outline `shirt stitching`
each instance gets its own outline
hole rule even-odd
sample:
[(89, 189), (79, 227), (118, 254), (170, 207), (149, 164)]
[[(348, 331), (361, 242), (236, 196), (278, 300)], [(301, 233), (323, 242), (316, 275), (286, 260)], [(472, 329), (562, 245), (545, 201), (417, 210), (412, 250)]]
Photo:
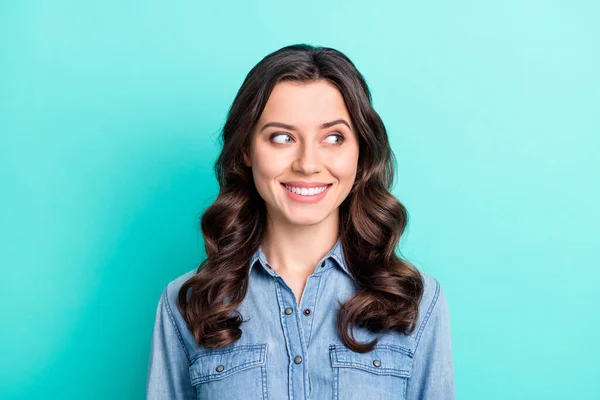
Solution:
[(311, 340), (313, 324), (316, 317), (315, 313), (319, 308), (317, 304), (319, 300), (319, 292), (321, 285), (321, 283), (324, 277), (323, 275), (318, 275), (314, 277), (317, 279), (316, 288), (316, 290), (314, 306), (312, 318), (310, 318), (310, 321), (308, 325), (308, 330), (307, 347), (307, 349), (309, 345)]
[(168, 288), (164, 289), (163, 294), (165, 302), (165, 306), (167, 310), (168, 315), (172, 325), (177, 335), (180, 344), (182, 349), (184, 352), (188, 361), (189, 364), (190, 360), (190, 357), (179, 330), (175, 322), (174, 318), (169, 301), (168, 296)]
[[(288, 328), (288, 322), (286, 316), (282, 316), (281, 313), (284, 308), (284, 303), (279, 282), (274, 282), (278, 302), (280, 307), (280, 313), (279, 317), (282, 325), (282, 329), (284, 334), (284, 338), (288, 357), (292, 357), (290, 339), (288, 336), (289, 329)], [(290, 400), (293, 400), (294, 389), (292, 364), (289, 361), (288, 366), (288, 396)]]
[(433, 309), (438, 300), (440, 289), (440, 285), (437, 279), (433, 278), (436, 284), (435, 292), (434, 297), (429, 307), (425, 317), (418, 332), (416, 337), (415, 348), (413, 352), (415, 355), (419, 344), (422, 333), (429, 319)]

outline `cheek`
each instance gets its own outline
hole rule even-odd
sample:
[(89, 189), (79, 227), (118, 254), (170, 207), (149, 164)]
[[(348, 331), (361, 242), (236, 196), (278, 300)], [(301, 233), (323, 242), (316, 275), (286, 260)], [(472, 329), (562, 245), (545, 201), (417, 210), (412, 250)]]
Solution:
[(334, 158), (333, 162), (331, 162), (329, 166), (331, 173), (335, 176), (340, 180), (342, 184), (346, 183), (347, 184), (353, 182), (356, 175), (358, 158), (353, 153), (348, 155), (340, 156)]
[(253, 166), (255, 173), (266, 179), (275, 177), (279, 175), (285, 168), (285, 159), (267, 151), (263, 151), (256, 153), (254, 158), (255, 162)]
[(262, 194), (266, 193), (275, 180), (284, 172), (287, 167), (287, 163), (286, 158), (272, 152), (260, 149), (257, 149), (253, 156), (254, 162), (252, 168), (254, 180), (258, 190)]

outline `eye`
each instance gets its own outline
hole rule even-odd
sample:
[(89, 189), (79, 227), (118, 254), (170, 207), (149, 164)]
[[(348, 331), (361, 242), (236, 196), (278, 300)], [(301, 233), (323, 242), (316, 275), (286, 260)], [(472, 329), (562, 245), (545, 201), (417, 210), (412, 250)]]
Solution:
[(273, 138), (282, 137), (287, 137), (291, 139), (291, 136), (287, 134), (283, 133), (278, 133), (271, 135), (270, 140), (276, 143), (283, 144), (290, 143), (287, 141), (284, 140), (286, 139), (280, 140), (276, 140)]
[[(270, 136), (270, 140), (275, 143), (282, 144), (286, 144), (292, 142), (293, 140), (289, 134), (283, 133), (276, 133)], [(331, 139), (328, 143), (336, 145), (339, 145), (344, 142), (345, 139), (343, 135), (338, 133), (330, 135), (325, 139), (327, 140), (330, 138), (334, 138), (333, 142)], [(287, 137), (291, 140), (286, 140)]]
[(326, 138), (332, 138), (332, 137), (337, 139), (339, 141), (335, 142), (329, 142), (329, 143), (338, 145), (342, 143), (343, 143), (344, 139), (345, 140), (343, 135), (339, 134), (334, 134), (330, 135)]

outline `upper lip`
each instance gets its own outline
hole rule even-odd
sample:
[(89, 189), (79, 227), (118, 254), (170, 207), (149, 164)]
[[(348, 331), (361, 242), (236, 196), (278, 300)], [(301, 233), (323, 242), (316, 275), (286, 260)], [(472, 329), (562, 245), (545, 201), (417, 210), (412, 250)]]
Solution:
[(296, 181), (293, 181), (289, 182), (281, 182), (284, 184), (290, 186), (304, 188), (308, 188), (321, 187), (329, 185), (329, 183), (317, 182), (310, 182)]

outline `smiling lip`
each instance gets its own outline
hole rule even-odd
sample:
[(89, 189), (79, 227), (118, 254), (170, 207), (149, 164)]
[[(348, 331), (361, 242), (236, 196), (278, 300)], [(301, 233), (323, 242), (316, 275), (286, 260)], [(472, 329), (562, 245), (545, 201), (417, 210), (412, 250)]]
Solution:
[[(309, 204), (317, 203), (325, 197), (332, 185), (332, 184), (317, 183), (321, 186), (318, 187), (327, 186), (327, 188), (319, 194), (303, 196), (299, 194), (295, 193), (291, 191), (286, 188), (286, 184), (282, 183), (281, 182), (281, 186), (290, 198), (295, 201), (300, 203)], [(289, 182), (297, 184), (299, 182)], [(308, 186), (302, 186), (306, 188)], [(315, 187), (314, 185), (309, 187)], [(293, 186), (292, 184), (288, 186)]]
[(310, 182), (296, 181), (293, 181), (289, 182), (281, 182), (285, 185), (302, 188), (307, 188), (322, 187), (327, 185), (331, 185), (329, 183), (317, 182)]

